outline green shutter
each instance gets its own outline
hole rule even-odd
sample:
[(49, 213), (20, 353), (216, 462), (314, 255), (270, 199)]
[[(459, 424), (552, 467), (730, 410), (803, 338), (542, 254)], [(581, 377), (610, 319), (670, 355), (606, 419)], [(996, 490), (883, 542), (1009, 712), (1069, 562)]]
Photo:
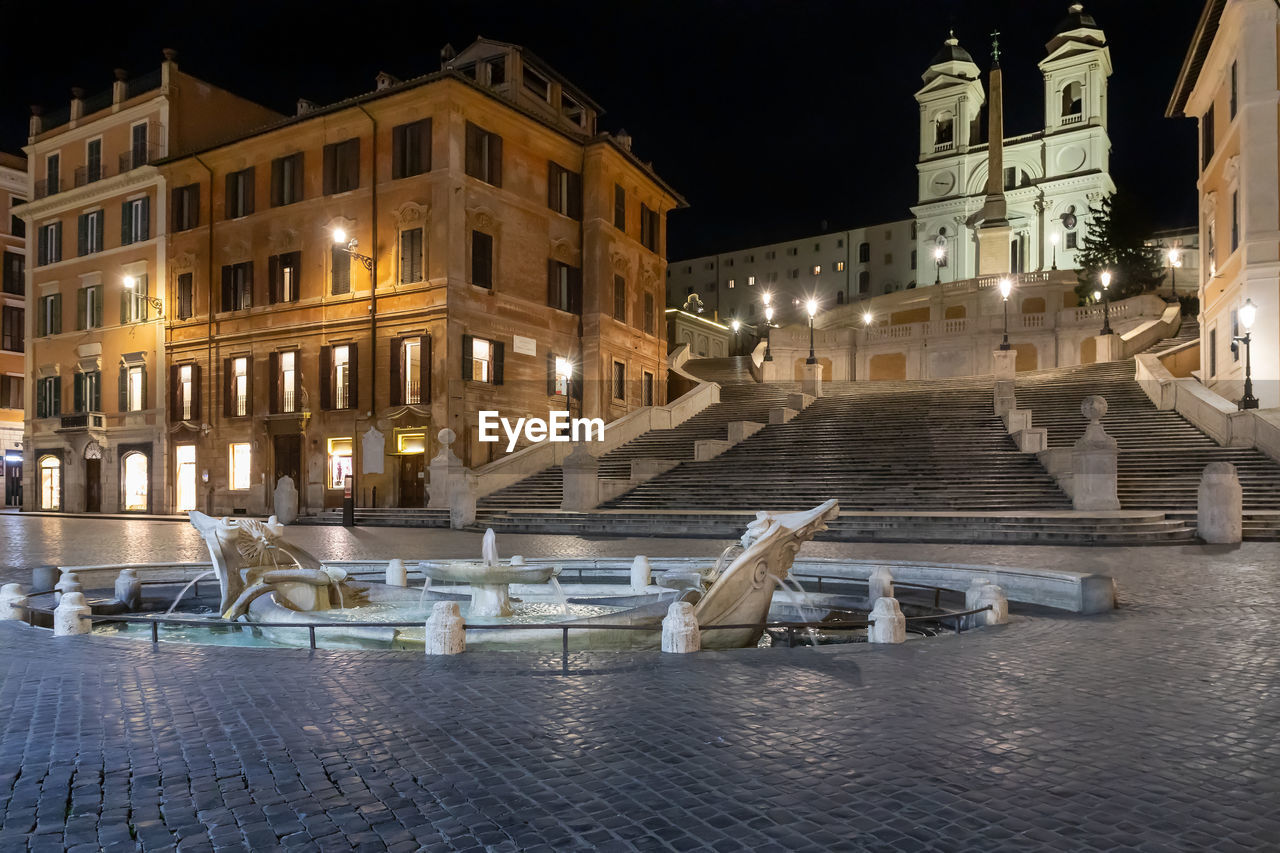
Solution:
[(85, 330), (87, 327), (87, 304), (88, 288), (81, 287), (77, 292), (77, 330)]
[(473, 379), (473, 354), (474, 350), (473, 343), (473, 336), (467, 335), (462, 335), (462, 349), (461, 372), (463, 380), (468, 381)]
[(53, 294), (53, 315), (54, 327), (51, 331), (52, 334), (59, 334), (63, 331), (61, 327), (62, 323), (61, 293)]
[(126, 201), (122, 204), (121, 235), (121, 241), (122, 245), (128, 245), (135, 241), (133, 239), (132, 229), (131, 202)]
[(95, 295), (93, 318), (95, 328), (101, 328), (103, 324), (103, 309), (102, 286), (98, 285), (94, 287)]
[(128, 411), (127, 387), (128, 378), (127, 367), (125, 364), (121, 364), (119, 372), (118, 385), (118, 411), (123, 413)]

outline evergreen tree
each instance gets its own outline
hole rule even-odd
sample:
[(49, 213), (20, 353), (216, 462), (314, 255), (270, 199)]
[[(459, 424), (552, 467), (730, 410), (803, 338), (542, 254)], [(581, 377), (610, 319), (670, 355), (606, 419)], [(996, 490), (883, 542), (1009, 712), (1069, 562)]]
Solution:
[(1143, 245), (1148, 232), (1135, 210), (1127, 203), (1114, 203), (1115, 196), (1107, 196), (1096, 206), (1089, 206), (1090, 218), (1081, 248), (1077, 254), (1079, 284), (1075, 290), (1082, 302), (1087, 302), (1100, 286), (1100, 274), (1104, 271), (1111, 272), (1110, 298), (1114, 301), (1155, 289), (1162, 283), (1166, 273), (1159, 248)]

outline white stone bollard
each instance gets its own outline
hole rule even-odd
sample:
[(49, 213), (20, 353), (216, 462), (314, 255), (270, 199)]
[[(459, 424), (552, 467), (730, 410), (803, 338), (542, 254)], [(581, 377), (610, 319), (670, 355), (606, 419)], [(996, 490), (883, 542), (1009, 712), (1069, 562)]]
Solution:
[(26, 610), (24, 609), (28, 602), (28, 598), (22, 586), (16, 583), (9, 583), (0, 588), (0, 620), (26, 621)]
[(1089, 423), (1084, 434), (1075, 444), (1072, 451), (1072, 486), (1073, 508), (1078, 511), (1115, 511), (1121, 508), (1117, 492), (1117, 442), (1105, 432), (1100, 420), (1109, 409), (1103, 397), (1095, 395), (1085, 398), (1080, 410)]
[(638, 591), (646, 589), (651, 583), (651, 567), (646, 556), (642, 555), (637, 555), (634, 559), (630, 569), (630, 585), (633, 590)]
[(1017, 351), (1013, 349), (1004, 350), (996, 349), (992, 353), (993, 374), (997, 380), (1013, 380), (1016, 375), (1016, 365)]
[(970, 609), (975, 609), (990, 605), (992, 609), (975, 615), (978, 625), (999, 625), (1008, 623), (1008, 600), (1002, 588), (994, 583), (986, 583), (980, 587), (976, 602)]
[(115, 599), (131, 609), (138, 609), (141, 604), (141, 584), (134, 569), (126, 568), (121, 571), (115, 580), (114, 591)]
[(513, 567), (524, 566), (526, 563), (525, 558), (521, 555), (513, 555), (509, 560), (509, 565)]
[(78, 576), (75, 572), (64, 571), (60, 579), (54, 588), (55, 592), (55, 604), (60, 604), (63, 595), (67, 593), (84, 591), (79, 581)]
[(905, 618), (896, 599), (889, 597), (878, 598), (868, 619), (873, 623), (868, 629), (868, 643), (902, 643), (906, 641)]
[(889, 568), (881, 566), (875, 569), (868, 579), (868, 602), (873, 603), (882, 598), (894, 598), (893, 576)]
[(821, 364), (807, 364), (803, 365), (801, 386), (803, 394), (820, 399), (823, 395), (823, 368)]
[(292, 523), (298, 518), (299, 500), (299, 494), (293, 479), (286, 475), (278, 479), (274, 492), (274, 506), (275, 514), (279, 523), (287, 525)]
[(429, 655), (452, 655), (464, 652), (466, 644), (464, 622), (460, 614), (459, 606), (456, 601), (443, 601), (434, 603), (432, 613), (426, 622), (425, 653)]
[(395, 558), (389, 561), (385, 573), (385, 582), (387, 586), (407, 587), (407, 570), (402, 559)]
[(1198, 490), (1197, 523), (1197, 535), (1208, 544), (1233, 544), (1242, 542), (1242, 490), (1235, 466), (1226, 462), (1212, 462), (1205, 467)]
[(970, 610), (975, 609), (980, 606), (979, 602), (983, 587), (993, 584), (988, 577), (974, 577), (966, 591), (965, 598), (965, 609)]
[(662, 620), (662, 630), (661, 647), (663, 652), (672, 653), (687, 653), (699, 651), (701, 646), (699, 626), (694, 611), (693, 605), (688, 602), (678, 601), (670, 605), (667, 616)]
[(54, 636), (66, 636), (88, 634), (92, 629), (92, 621), (80, 617), (91, 615), (91, 609), (87, 604), (82, 592), (73, 591), (63, 593), (61, 601), (55, 609), (53, 618)]

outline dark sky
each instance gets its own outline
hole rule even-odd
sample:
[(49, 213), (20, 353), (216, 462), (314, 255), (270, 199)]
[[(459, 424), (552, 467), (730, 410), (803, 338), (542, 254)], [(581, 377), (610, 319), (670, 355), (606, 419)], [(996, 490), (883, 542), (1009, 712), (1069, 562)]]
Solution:
[[(670, 219), (669, 256), (676, 259), (815, 233), (907, 217), (914, 201), (918, 111), (912, 93), (950, 26), (986, 71), (991, 30), (1001, 30), (1008, 136), (1042, 128), (1042, 83), (1036, 64), (1068, 4), (1065, 0), (689, 0), (521, 0), (307, 3), (227, 3), (59, 6), (54, 26), (41, 4), (8, 4), (4, 47), (0, 52), (0, 147), (15, 152), (25, 142), (28, 104), (64, 107), (72, 85), (94, 93), (109, 88), (114, 66), (138, 75), (159, 66), (161, 47), (176, 47), (183, 70), (290, 114), (299, 95), (324, 103), (370, 90), (380, 69), (404, 78), (439, 68), (439, 48), (448, 41), (460, 50), (478, 34), (528, 46), (604, 106), (603, 130), (628, 129), (635, 147), (692, 205)], [(1085, 5), (1108, 35), (1115, 70), (1109, 90), (1112, 173), (1121, 191), (1138, 196), (1156, 228), (1195, 223), (1195, 129), (1192, 121), (1164, 119), (1163, 113), (1204, 0), (1096, 0)]]

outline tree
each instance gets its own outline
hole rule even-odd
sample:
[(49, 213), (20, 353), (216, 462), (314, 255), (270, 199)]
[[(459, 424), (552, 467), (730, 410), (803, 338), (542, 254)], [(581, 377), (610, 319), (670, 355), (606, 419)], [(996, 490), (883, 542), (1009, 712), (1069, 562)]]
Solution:
[(1104, 271), (1111, 272), (1110, 298), (1114, 300), (1133, 296), (1158, 288), (1166, 274), (1159, 247), (1146, 246), (1143, 241), (1148, 233), (1137, 211), (1123, 200), (1115, 202), (1116, 196), (1107, 196), (1096, 206), (1089, 206), (1090, 215), (1082, 246), (1077, 255), (1079, 283), (1075, 291), (1082, 302), (1087, 302), (1100, 286), (1100, 274)]

